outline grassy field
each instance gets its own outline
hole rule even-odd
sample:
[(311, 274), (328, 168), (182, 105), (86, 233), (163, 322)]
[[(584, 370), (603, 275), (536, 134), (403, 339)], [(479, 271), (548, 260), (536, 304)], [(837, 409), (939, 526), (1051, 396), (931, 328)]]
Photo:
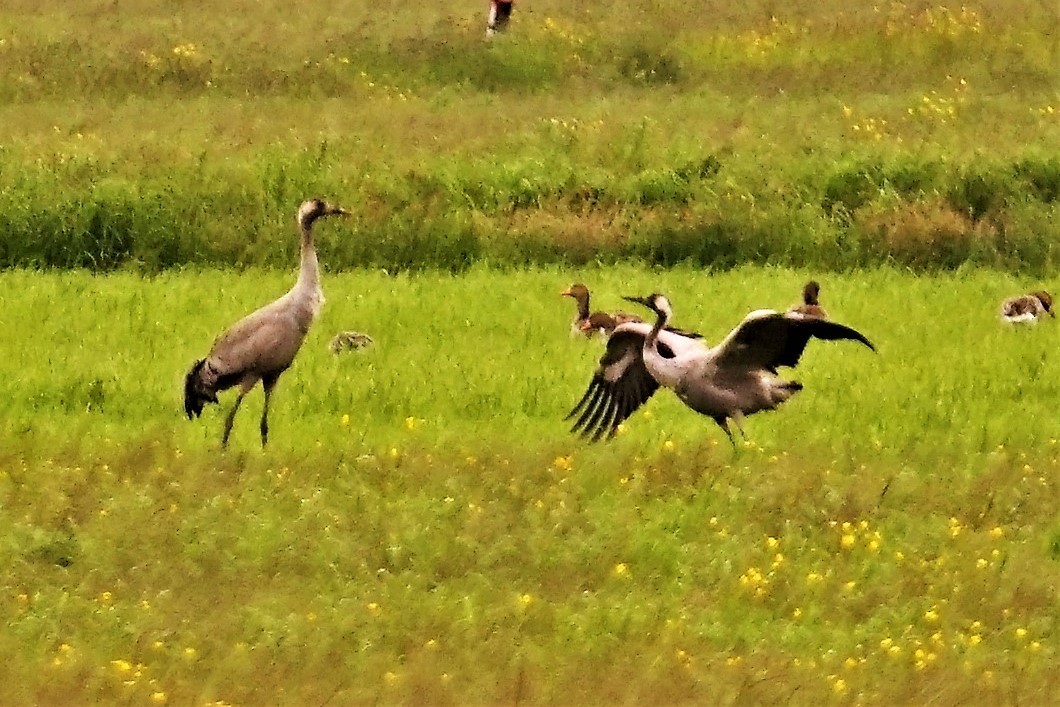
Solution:
[[(836, 319), (864, 331), (880, 351), (817, 341), (793, 375), (807, 387), (780, 410), (748, 419), (749, 443), (734, 452), (716, 427), (660, 393), (607, 445), (588, 446), (569, 434), (563, 416), (584, 390), (602, 347), (568, 335), (573, 305), (557, 293), (577, 277), (594, 287), (598, 306), (616, 306), (620, 295), (661, 291), (672, 296), (678, 321), (716, 341), (750, 309), (792, 304), (809, 273), (773, 267), (725, 271), (616, 269), (472, 270), (462, 276), (357, 272), (326, 276), (324, 313), (277, 391), (269, 450), (258, 449), (259, 392), (247, 399), (227, 454), (218, 449), (223, 408), (213, 407), (195, 424), (181, 417), (182, 373), (234, 317), (285, 291), (292, 275), (277, 271), (186, 271), (145, 279), (129, 274), (4, 272), (0, 328), (19, 335), (0, 339), (0, 609), (4, 616), (1, 675), (7, 704), (634, 703), (823, 703), (1048, 704), (1058, 689), (1057, 565), (1060, 560), (1060, 429), (1055, 421), (1057, 330), (1051, 321), (1025, 331), (1001, 327), (995, 316), (1000, 297), (1040, 285), (981, 270), (931, 278), (880, 268), (822, 278), (824, 303)], [(344, 328), (365, 331), (377, 342), (368, 350), (335, 357), (325, 349), (331, 334)], [(343, 234), (322, 228), (322, 248)]]
[[(1057, 326), (1005, 330), (995, 316), (1001, 297), (1043, 286), (1056, 293), (1060, 248), (1060, 9), (1037, 0), (972, 3), (728, 3), (519, 1), (510, 34), (485, 41), (485, 4), (206, 2), (13, 0), (0, 9), (0, 493), (0, 702), (7, 704), (859, 704), (1049, 704), (1060, 691), (1060, 448)], [(656, 290), (672, 297), (678, 322), (717, 341), (752, 308), (789, 306), (812, 275), (832, 316), (865, 332), (880, 351), (817, 342), (794, 375), (807, 388), (777, 412), (748, 419), (749, 443), (734, 451), (717, 428), (661, 393), (608, 445), (586, 446), (562, 419), (586, 387), (602, 347), (568, 336), (574, 307), (558, 291), (583, 278), (604, 308)], [(318, 233), (328, 302), (301, 355), (276, 392), (269, 449), (258, 448), (259, 392), (244, 403), (227, 453), (218, 448), (224, 407), (187, 422), (180, 401), (184, 372), (228, 323), (288, 289), (297, 252), (292, 220), (298, 202), (316, 194), (335, 200), (354, 216)], [(349, 328), (370, 333), (374, 347), (336, 358), (325, 349), (332, 334)]]

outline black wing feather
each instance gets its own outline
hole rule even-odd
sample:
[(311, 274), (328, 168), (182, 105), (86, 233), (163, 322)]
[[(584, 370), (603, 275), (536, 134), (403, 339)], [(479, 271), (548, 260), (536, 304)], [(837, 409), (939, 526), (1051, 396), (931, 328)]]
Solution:
[(649, 399), (659, 387), (646, 368), (642, 356), (644, 336), (640, 332), (620, 331), (609, 336), (606, 350), (594, 375), (585, 393), (568, 415), (567, 419), (577, 416), (571, 430), (594, 442), (614, 436), (620, 424)]
[(731, 336), (718, 362), (762, 367), (774, 372), (778, 366), (795, 367), (811, 338), (826, 340), (851, 340), (859, 342), (875, 352), (875, 346), (861, 333), (849, 327), (829, 320), (792, 313), (774, 313), (750, 318), (741, 323)]

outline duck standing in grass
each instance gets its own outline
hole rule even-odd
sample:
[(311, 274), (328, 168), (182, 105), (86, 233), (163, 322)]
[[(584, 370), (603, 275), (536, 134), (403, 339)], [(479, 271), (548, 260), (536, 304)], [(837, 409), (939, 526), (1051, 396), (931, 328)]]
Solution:
[(804, 285), (803, 292), (803, 299), (801, 303), (791, 306), (788, 311), (814, 317), (823, 318), (827, 318), (827, 314), (824, 308), (820, 305), (819, 300), (820, 286), (818, 282), (811, 280)]
[(1021, 323), (1034, 324), (1045, 315), (1056, 318), (1052, 306), (1052, 296), (1046, 291), (1040, 290), (1027, 294), (1008, 298), (1002, 302), (1000, 309), (1000, 316), (1002, 321), (1008, 323)]
[(590, 312), (590, 294), (588, 289), (583, 283), (575, 283), (559, 294), (573, 298), (577, 304), (577, 316), (572, 325), (572, 334), (581, 334), (589, 338), (597, 334), (607, 337), (618, 325), (629, 322), (639, 322), (644, 321), (635, 315), (620, 311), (613, 314), (600, 311)]

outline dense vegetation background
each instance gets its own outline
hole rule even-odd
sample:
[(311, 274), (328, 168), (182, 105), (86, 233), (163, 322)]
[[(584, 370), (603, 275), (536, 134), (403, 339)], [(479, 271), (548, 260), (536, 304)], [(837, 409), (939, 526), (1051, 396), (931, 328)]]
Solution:
[(276, 2), (182, 3), (177, 13), (165, 2), (8, 3), (0, 24), (0, 266), (162, 269), (185, 264), (288, 264), (292, 258), (291, 219), (297, 204), (309, 193), (330, 196), (356, 212), (354, 236), (327, 245), (329, 266), (464, 269), (470, 264), (578, 263), (632, 259), (665, 266), (684, 261), (721, 268), (751, 261), (840, 269), (881, 262), (932, 270), (972, 263), (1043, 273), (1057, 265), (1060, 183), (1060, 11), (1055, 4), (1021, 0), (974, 4), (795, 2), (704, 3), (693, 10), (683, 3), (521, 1), (510, 34), (486, 42), (481, 3), (420, 5), (342, 1), (296, 7)]

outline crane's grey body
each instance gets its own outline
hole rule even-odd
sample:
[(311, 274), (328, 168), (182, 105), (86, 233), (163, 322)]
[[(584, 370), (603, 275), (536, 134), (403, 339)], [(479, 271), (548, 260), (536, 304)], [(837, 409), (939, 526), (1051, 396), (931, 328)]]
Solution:
[(263, 387), (265, 400), (260, 429), (263, 447), (268, 441), (268, 414), (272, 391), (280, 375), (291, 365), (325, 300), (319, 279), (319, 266), (312, 235), (312, 224), (318, 217), (348, 213), (317, 198), (303, 203), (298, 213), (298, 221), (301, 237), (301, 262), (298, 280), (292, 289), (280, 298), (241, 319), (216, 339), (207, 357), (194, 363), (185, 380), (185, 411), (189, 419), (200, 416), (205, 403), (217, 403), (217, 393), (235, 386), (239, 387), (239, 394), (225, 421), (222, 444), (227, 445), (235, 415), (245, 395), (260, 381)]
[(586, 393), (567, 417), (578, 416), (573, 429), (595, 440), (614, 434), (618, 426), (650, 398), (660, 386), (671, 389), (686, 406), (711, 418), (734, 440), (727, 421), (732, 420), (742, 432), (742, 417), (777, 407), (802, 388), (802, 384), (777, 377), (778, 366), (795, 367), (810, 338), (855, 340), (874, 350), (872, 344), (860, 333), (848, 327), (817, 317), (794, 312), (780, 313), (769, 310), (752, 311), (718, 346), (710, 347), (701, 340), (664, 327), (672, 313), (667, 299), (658, 294), (643, 298), (627, 298), (652, 308), (658, 314), (656, 324), (630, 323), (617, 326), (608, 341), (608, 347)]

